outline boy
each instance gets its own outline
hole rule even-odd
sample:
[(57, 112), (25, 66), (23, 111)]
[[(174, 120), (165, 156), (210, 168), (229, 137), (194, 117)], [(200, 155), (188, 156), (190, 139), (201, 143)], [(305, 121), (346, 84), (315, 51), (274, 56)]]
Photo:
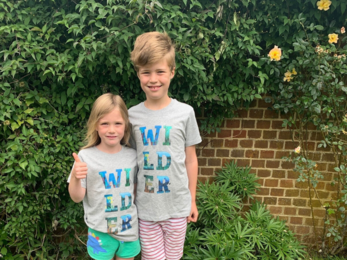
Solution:
[(132, 136), (135, 142), (139, 169), (137, 181), (136, 204), (138, 208), (141, 248), (142, 246), (142, 260), (175, 260), (182, 258), (187, 222), (197, 222), (198, 212), (195, 201), (198, 166), (195, 145), (201, 142), (199, 131), (192, 107), (169, 97), (168, 92), (170, 82), (175, 72), (175, 50), (170, 38), (166, 33), (150, 32), (141, 35), (137, 38), (131, 56), (142, 89), (146, 95), (146, 100), (129, 110), (129, 118), (133, 127)]

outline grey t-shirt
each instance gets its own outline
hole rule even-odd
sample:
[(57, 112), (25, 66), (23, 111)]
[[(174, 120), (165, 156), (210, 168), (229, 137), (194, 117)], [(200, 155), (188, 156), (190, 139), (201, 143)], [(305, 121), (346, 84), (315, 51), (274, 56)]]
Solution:
[(171, 218), (187, 217), (190, 213), (191, 207), (191, 197), (188, 185), (188, 180), (187, 171), (185, 165), (185, 148), (200, 143), (201, 139), (193, 108), (172, 98), (170, 104), (163, 109), (154, 111), (146, 108), (143, 102), (129, 109), (129, 118), (132, 125), (132, 138), (134, 139), (137, 152), (138, 165), (139, 169), (137, 180), (136, 202), (139, 218), (150, 221), (159, 221)]
[[(138, 222), (137, 209), (134, 203), (134, 181), (136, 178), (137, 172), (136, 151), (123, 145), (121, 151), (114, 154), (105, 153), (94, 147), (81, 150), (78, 154), (81, 161), (87, 163), (88, 171), (86, 179), (81, 180), (82, 187), (86, 188), (86, 194), (83, 200), (84, 214), (84, 219), (87, 226), (100, 232), (108, 233), (119, 241), (136, 241), (138, 238)], [(71, 173), (68, 180), (69, 183), (71, 177)]]

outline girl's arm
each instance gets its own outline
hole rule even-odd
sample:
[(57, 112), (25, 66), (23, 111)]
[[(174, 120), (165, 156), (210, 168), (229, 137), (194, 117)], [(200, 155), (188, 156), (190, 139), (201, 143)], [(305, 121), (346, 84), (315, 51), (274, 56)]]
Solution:
[(190, 214), (187, 219), (188, 223), (191, 221), (196, 222), (198, 218), (198, 210), (196, 204), (196, 187), (197, 183), (198, 167), (198, 162), (196, 153), (195, 146), (188, 146), (190, 147), (186, 147), (185, 151), (186, 157), (185, 164), (187, 171), (189, 183), (189, 188), (191, 195), (191, 210)]
[(71, 198), (74, 202), (78, 203), (82, 201), (84, 197), (86, 192), (86, 188), (81, 187), (81, 180), (86, 178), (88, 169), (86, 163), (82, 162), (79, 158), (76, 153), (72, 153), (75, 160), (75, 163), (71, 173), (71, 176), (68, 189)]

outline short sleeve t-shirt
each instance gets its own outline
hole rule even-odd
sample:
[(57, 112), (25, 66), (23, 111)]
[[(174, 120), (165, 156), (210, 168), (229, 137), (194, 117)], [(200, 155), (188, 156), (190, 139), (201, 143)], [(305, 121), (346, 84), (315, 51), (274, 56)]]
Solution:
[[(81, 161), (87, 163), (88, 170), (86, 179), (81, 180), (82, 187), (86, 188), (86, 193), (83, 200), (84, 214), (84, 219), (87, 226), (100, 232), (108, 233), (116, 239), (122, 241), (134, 241), (138, 239), (138, 224), (137, 209), (134, 203), (134, 180), (136, 179), (137, 171), (136, 153), (134, 149), (123, 146), (119, 153), (111, 154), (105, 153), (94, 147), (81, 150), (78, 154)], [(70, 182), (71, 173), (68, 180)]]
[(147, 109), (143, 102), (129, 110), (129, 119), (132, 125), (132, 138), (134, 139), (137, 152), (138, 165), (139, 169), (137, 181), (137, 186), (136, 205), (138, 209), (139, 218), (150, 221), (159, 221), (171, 218), (187, 217), (190, 213), (191, 207), (191, 197), (188, 185), (188, 180), (187, 171), (185, 165), (185, 148), (200, 143), (201, 139), (193, 108), (172, 98), (170, 104), (166, 107), (160, 110), (153, 110)]

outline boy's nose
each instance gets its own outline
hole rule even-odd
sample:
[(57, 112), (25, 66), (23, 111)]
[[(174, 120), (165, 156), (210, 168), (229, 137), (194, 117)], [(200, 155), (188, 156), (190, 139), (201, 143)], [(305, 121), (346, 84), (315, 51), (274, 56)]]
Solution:
[(150, 82), (157, 82), (157, 78), (155, 74), (153, 72), (150, 77)]

